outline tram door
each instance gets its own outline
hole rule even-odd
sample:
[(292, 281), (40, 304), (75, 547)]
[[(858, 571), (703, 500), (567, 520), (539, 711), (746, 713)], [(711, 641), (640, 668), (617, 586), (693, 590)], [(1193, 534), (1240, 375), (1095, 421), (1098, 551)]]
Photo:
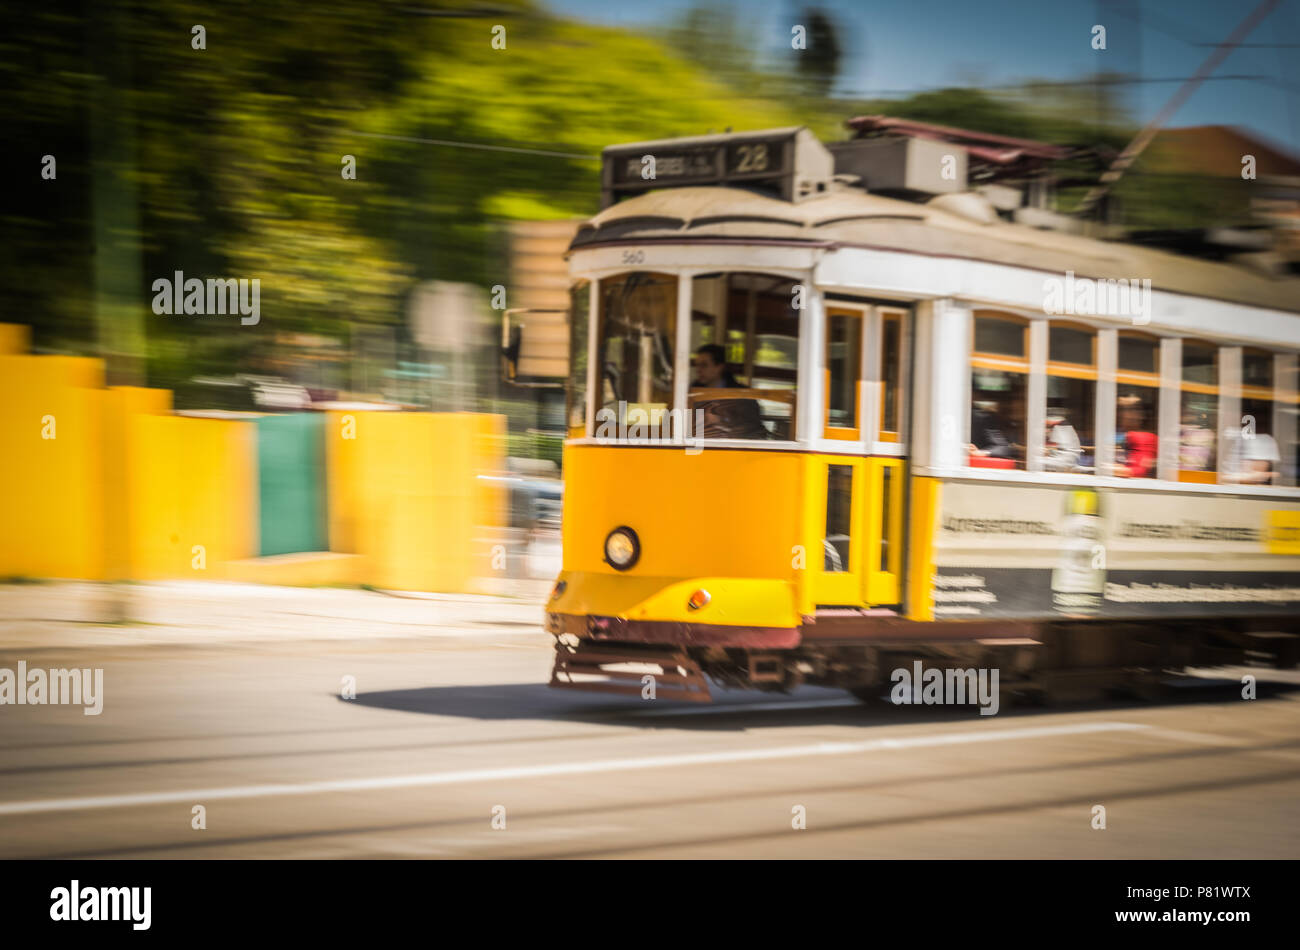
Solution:
[(829, 456), (814, 456), (809, 459), (815, 484), (825, 485), (825, 492), (811, 492), (809, 522), (823, 527), (820, 559), (813, 567), (813, 595), (818, 606), (886, 606), (901, 603), (903, 554), (904, 462), (901, 458)]
[(889, 606), (901, 602), (903, 557), (904, 459), (870, 454), (872, 440), (897, 442), (896, 399), (864, 398), (897, 386), (895, 368), (901, 356), (901, 314), (871, 321), (865, 308), (827, 308), (823, 377), (825, 413), (823, 440), (844, 443), (845, 454), (812, 456), (809, 484), (825, 490), (809, 492), (809, 523), (823, 527), (821, 556), (813, 567), (813, 596), (818, 606)]
[(903, 460), (898, 458), (877, 458), (865, 459), (866, 522), (864, 542), (866, 558), (864, 600), (869, 605), (893, 605), (901, 602), (901, 591), (903, 520), (903, 490), (905, 482)]

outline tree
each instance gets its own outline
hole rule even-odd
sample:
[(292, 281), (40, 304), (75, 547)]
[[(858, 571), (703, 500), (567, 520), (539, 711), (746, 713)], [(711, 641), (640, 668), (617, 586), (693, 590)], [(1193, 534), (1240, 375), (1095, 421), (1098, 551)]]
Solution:
[(841, 50), (836, 36), (837, 28), (830, 16), (818, 8), (807, 8), (801, 16), (801, 25), (806, 27), (806, 49), (796, 51), (796, 69), (809, 94), (824, 98), (828, 96), (837, 77), (841, 58)]

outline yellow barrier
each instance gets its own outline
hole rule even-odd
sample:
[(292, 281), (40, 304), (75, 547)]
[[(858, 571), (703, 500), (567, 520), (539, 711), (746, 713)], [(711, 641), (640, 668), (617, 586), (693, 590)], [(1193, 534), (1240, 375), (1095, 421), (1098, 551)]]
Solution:
[[(257, 439), (252, 422), (174, 416), (169, 391), (131, 387), (104, 388), (104, 362), (94, 358), (17, 355), (12, 351), (26, 345), (26, 328), (0, 323), (0, 443), (13, 449), (0, 471), (0, 497), (6, 498), (6, 517), (0, 519), (0, 576), (102, 579), (259, 578)], [(501, 485), (479, 477), (503, 470), (505, 424), (502, 415), (359, 412), (330, 412), (327, 431), (328, 522), (331, 552), (358, 555), (345, 569), (297, 570), (294, 562), (267, 566), (265, 580), (275, 582), (301, 575), (305, 584), (336, 576), (388, 589), (471, 591), (476, 578), (491, 575), (491, 533), (506, 524), (506, 496)]]
[(502, 526), (504, 515), (503, 492), (477, 476), (502, 469), (504, 417), (483, 415), (370, 412), (331, 412), (326, 429), (331, 549), (362, 555), (361, 576), (376, 587), (410, 590), (466, 591), (491, 570), (491, 549), (481, 528)]
[(56, 356), (40, 357), (5, 355), (0, 356), (0, 443), (7, 448), (5, 464), (0, 464), (0, 497), (5, 499), (5, 517), (0, 518), (0, 576), (102, 578), (104, 571), (104, 490), (101, 475), (103, 463), (101, 433), (102, 391), (91, 387), (103, 385), (103, 362), (94, 359)]
[(29, 327), (22, 325), (0, 323), (0, 354), (10, 355), (27, 354), (30, 348), (30, 332)]
[(134, 577), (130, 545), (134, 523), (129, 487), (131, 464), (127, 443), (128, 421), (140, 414), (165, 415), (171, 413), (172, 393), (168, 390), (133, 387), (112, 387), (100, 394), (102, 403), (103, 477), (105, 503), (104, 518), (104, 577), (110, 580), (122, 580)]
[(223, 562), (251, 557), (257, 550), (256, 438), (252, 422), (151, 415), (134, 415), (127, 421), (126, 457), (129, 468), (126, 500), (131, 519), (128, 551), (132, 577), (139, 579), (178, 578), (207, 579), (221, 577)]

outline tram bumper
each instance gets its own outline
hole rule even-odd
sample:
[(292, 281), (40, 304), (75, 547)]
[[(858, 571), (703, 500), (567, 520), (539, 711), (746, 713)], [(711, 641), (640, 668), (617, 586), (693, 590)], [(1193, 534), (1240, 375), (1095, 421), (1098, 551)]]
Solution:
[[(587, 572), (563, 572), (547, 605), (546, 628), (553, 635), (571, 634), (582, 640), (666, 645), (680, 647), (733, 647), (751, 649), (789, 649), (800, 645), (800, 622), (793, 586), (787, 582), (767, 579), (716, 577), (679, 578), (614, 576)], [(707, 601), (693, 608), (692, 598)], [(694, 597), (700, 591), (706, 592), (704, 598)]]
[(746, 578), (704, 577), (697, 578), (617, 577), (587, 572), (563, 572), (547, 608), (546, 629), (558, 638), (550, 687), (646, 696), (647, 682), (652, 680), (655, 698), (710, 703), (711, 693), (699, 659), (701, 649), (724, 648), (764, 651), (795, 648), (801, 640), (793, 587), (781, 581)]

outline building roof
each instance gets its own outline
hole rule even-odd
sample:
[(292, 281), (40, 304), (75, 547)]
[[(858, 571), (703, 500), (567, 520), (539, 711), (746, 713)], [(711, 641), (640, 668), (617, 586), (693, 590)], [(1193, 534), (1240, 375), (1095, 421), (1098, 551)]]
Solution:
[(857, 132), (859, 138), (875, 132), (943, 141), (963, 145), (973, 154), (997, 164), (1010, 164), (1025, 157), (1049, 160), (1060, 160), (1069, 156), (1071, 149), (1065, 146), (1035, 141), (882, 115), (869, 115), (849, 119), (845, 124)]
[(1220, 125), (1165, 129), (1158, 133), (1139, 160), (1139, 167), (1144, 173), (1183, 174), (1240, 179), (1243, 157), (1249, 154), (1255, 156), (1257, 177), (1300, 177), (1300, 158), (1271, 145), (1252, 133), (1240, 128)]

